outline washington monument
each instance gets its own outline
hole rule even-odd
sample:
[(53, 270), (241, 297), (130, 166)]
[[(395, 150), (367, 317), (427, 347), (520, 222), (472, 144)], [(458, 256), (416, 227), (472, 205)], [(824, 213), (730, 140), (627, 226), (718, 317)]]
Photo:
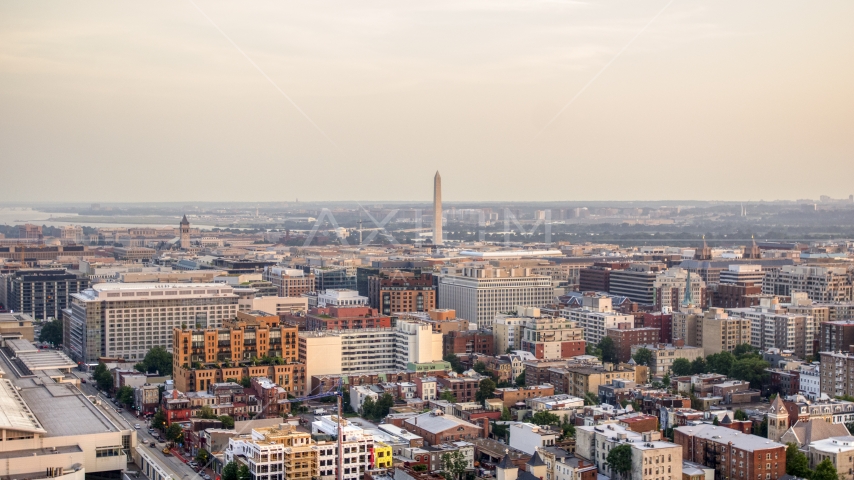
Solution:
[(434, 188), (433, 211), (434, 216), (433, 231), (433, 245), (441, 245), (443, 241), (442, 234), (442, 205), (441, 182), (441, 177), (438, 171), (437, 171), (434, 177)]

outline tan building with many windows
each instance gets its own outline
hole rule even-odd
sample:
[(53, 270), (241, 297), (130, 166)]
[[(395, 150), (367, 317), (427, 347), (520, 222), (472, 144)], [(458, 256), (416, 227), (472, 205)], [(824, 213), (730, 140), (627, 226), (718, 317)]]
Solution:
[(173, 331), (173, 374), (176, 389), (183, 392), (204, 391), (212, 384), (228, 381), (238, 381), (245, 377), (267, 377), (289, 392), (302, 393), (306, 386), (305, 365), (298, 362), (297, 326), (279, 324), (278, 317), (261, 312), (251, 312), (247, 314), (241, 312), (237, 321), (230, 322), (222, 329), (181, 329), (176, 327)]
[(719, 308), (712, 308), (705, 312), (701, 320), (702, 327), (697, 331), (700, 333), (698, 347), (702, 346), (703, 355), (707, 356), (725, 351), (732, 352), (738, 344), (751, 344), (751, 320), (735, 317), (731, 319), (724, 310)]
[(312, 273), (306, 273), (300, 269), (296, 269), (280, 267), (265, 267), (262, 277), (263, 280), (271, 282), (278, 290), (278, 295), (282, 297), (299, 297), (304, 294), (315, 291), (315, 275)]

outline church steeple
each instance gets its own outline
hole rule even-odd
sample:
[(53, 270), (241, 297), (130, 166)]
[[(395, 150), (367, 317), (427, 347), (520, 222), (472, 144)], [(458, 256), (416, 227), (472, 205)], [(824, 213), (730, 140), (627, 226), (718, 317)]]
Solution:
[(789, 417), (787, 409), (782, 399), (781, 395), (778, 395), (772, 403), (766, 416), (768, 424), (768, 439), (778, 442), (782, 439), (781, 438), (789, 428)]

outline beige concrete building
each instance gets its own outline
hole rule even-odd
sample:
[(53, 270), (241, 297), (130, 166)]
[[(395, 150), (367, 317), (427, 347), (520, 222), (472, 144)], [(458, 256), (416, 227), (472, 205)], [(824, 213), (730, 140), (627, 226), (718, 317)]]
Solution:
[(840, 480), (854, 480), (854, 437), (850, 436), (844, 436), (840, 437), (833, 437), (821, 440), (814, 441), (808, 445), (808, 456), (811, 469), (815, 469), (819, 463), (825, 459), (829, 459), (836, 468)]
[(701, 319), (702, 329), (697, 329), (700, 333), (698, 347), (702, 345), (703, 355), (707, 356), (725, 351), (732, 352), (738, 344), (751, 343), (751, 321), (743, 318), (730, 318), (724, 310), (719, 308), (712, 308), (705, 312)]
[(63, 373), (34, 371), (34, 376), (20, 377), (3, 359), (0, 363), (9, 373), (9, 378), (0, 379), (0, 471), (0, 477), (11, 479), (33, 479), (84, 480), (86, 476), (101, 472), (118, 477), (121, 471), (127, 468), (127, 455), (136, 445), (136, 431), (119, 427), (97, 406), (87, 399)]
[(702, 345), (702, 324), (703, 312), (701, 308), (695, 307), (686, 307), (672, 313), (672, 340), (683, 340), (685, 345), (698, 347)]
[(596, 426), (576, 426), (576, 455), (593, 462), (598, 468), (600, 474), (615, 478), (607, 461), (608, 453), (614, 448), (623, 444), (630, 445), (632, 450), (632, 480), (682, 480), (682, 446), (662, 440), (660, 432), (636, 433), (619, 424), (607, 422)]
[(33, 319), (30, 315), (23, 313), (0, 313), (0, 336), (7, 336), (16, 334), (20, 334), (21, 338), (31, 342), (34, 341), (34, 336)]
[(303, 270), (290, 268), (278, 267), (266, 267), (261, 279), (271, 282), (278, 290), (278, 295), (284, 297), (299, 297), (304, 294), (315, 291), (315, 275), (311, 273), (306, 274)]
[(634, 356), (638, 349), (645, 348), (652, 352), (652, 361), (649, 366), (650, 370), (650, 375), (658, 375), (662, 376), (670, 372), (673, 362), (677, 359), (682, 358), (691, 361), (704, 355), (702, 348), (689, 346), (677, 346), (670, 344), (655, 344), (651, 345), (636, 345), (632, 346), (632, 355)]

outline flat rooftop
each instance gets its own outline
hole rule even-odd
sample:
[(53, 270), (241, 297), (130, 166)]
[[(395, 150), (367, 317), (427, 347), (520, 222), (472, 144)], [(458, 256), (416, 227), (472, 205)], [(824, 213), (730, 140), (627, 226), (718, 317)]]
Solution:
[(18, 358), (21, 362), (30, 372), (34, 373), (38, 371), (70, 369), (75, 368), (77, 364), (62, 352), (54, 350), (43, 350), (35, 352), (18, 354)]
[(7, 379), (0, 379), (0, 429), (6, 429), (31, 432), (46, 433), (33, 413), (28, 407), (12, 382)]
[(111, 422), (76, 387), (70, 384), (39, 384), (38, 379), (27, 379), (34, 380), (30, 386), (21, 385), (21, 395), (47, 432), (45, 436), (50, 437), (79, 435), (109, 432), (119, 432), (118, 428)]

